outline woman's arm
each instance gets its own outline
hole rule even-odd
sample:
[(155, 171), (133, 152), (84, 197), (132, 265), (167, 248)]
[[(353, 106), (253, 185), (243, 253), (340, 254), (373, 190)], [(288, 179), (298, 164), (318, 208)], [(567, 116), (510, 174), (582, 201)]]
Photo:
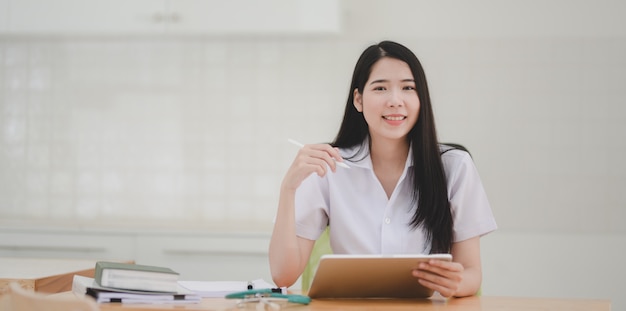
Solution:
[(272, 278), (275, 284), (280, 287), (289, 287), (296, 281), (303, 271), (307, 263), (315, 241), (302, 238), (296, 235), (294, 205), (295, 191), (290, 191), (282, 186), (279, 202), (278, 210), (270, 243), (269, 250), (269, 259)]
[(295, 222), (295, 197), (296, 191), (304, 179), (313, 173), (324, 176), (330, 168), (333, 172), (337, 169), (335, 161), (343, 161), (336, 149), (324, 143), (317, 145), (305, 145), (299, 152), (285, 176), (281, 185), (278, 209), (269, 248), (270, 269), (274, 283), (280, 287), (289, 287), (296, 281), (303, 271), (311, 253), (315, 241), (302, 238), (296, 235)]
[(480, 237), (475, 237), (459, 242), (453, 243), (451, 253), (453, 257), (453, 262), (449, 262), (437, 260), (432, 260), (428, 263), (424, 263), (420, 264), (419, 269), (413, 271), (413, 275), (417, 277), (420, 283), (425, 286), (439, 292), (443, 297), (462, 297), (475, 295), (481, 287), (482, 279), (482, 272), (480, 254)]

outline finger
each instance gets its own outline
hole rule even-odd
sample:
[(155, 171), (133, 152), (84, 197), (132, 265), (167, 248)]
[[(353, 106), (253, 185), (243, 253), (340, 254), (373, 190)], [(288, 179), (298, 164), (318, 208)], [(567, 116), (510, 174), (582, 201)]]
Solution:
[(420, 263), (418, 269), (445, 276), (451, 276), (460, 274), (464, 269), (462, 265), (457, 263), (453, 263), (438, 261), (433, 261), (428, 263)]
[(445, 275), (441, 274), (433, 273), (427, 270), (413, 270), (413, 275), (420, 279), (426, 280), (436, 284), (447, 286), (450, 286), (453, 282), (454, 284), (454, 280), (449, 278)]
[(460, 263), (456, 262), (447, 261), (432, 259), (433, 260), (429, 260), (427, 264), (437, 267), (441, 267), (441, 268), (453, 271), (464, 271), (463, 267)]
[(417, 272), (416, 277), (423, 278), (438, 284), (447, 286), (451, 286), (454, 284), (459, 284), (462, 280), (462, 274), (458, 272), (453, 272), (446, 270), (435, 269), (433, 270), (414, 270)]
[(339, 161), (342, 162), (343, 160), (339, 152), (339, 149), (328, 144), (319, 144), (317, 145), (307, 145), (309, 146), (313, 149), (314, 149), (326, 152), (330, 157), (332, 159), (335, 161)]
[(334, 173), (336, 170), (336, 163), (331, 154), (329, 154), (327, 150), (312, 150), (310, 156), (311, 154), (311, 157), (319, 159), (324, 161), (326, 165), (331, 168), (331, 169)]
[(318, 174), (320, 176), (324, 176), (327, 171), (327, 167), (326, 162), (320, 159), (316, 159), (311, 157), (304, 153), (299, 153), (292, 164), (290, 171), (290, 175), (295, 177), (296, 181), (294, 182), (298, 184), (303, 180), (311, 174), (314, 173)]
[(327, 172), (328, 167), (326, 162), (322, 159), (311, 157), (307, 155), (303, 155), (300, 160), (301, 165), (300, 166), (302, 171), (304, 171), (306, 176), (313, 172), (317, 173), (322, 178)]
[(314, 160), (316, 161), (311, 161), (313, 162), (308, 164), (315, 168), (315, 170), (318, 175), (318, 176), (322, 177), (326, 175), (328, 168), (327, 164), (325, 161), (321, 160)]
[(413, 275), (418, 278), (418, 281), (425, 286), (429, 288), (437, 291), (444, 296), (448, 297), (455, 294), (458, 289), (458, 285), (460, 284), (460, 281), (456, 281), (437, 274), (433, 274), (422, 270), (413, 270)]
[(426, 287), (435, 291), (439, 292), (443, 297), (448, 298), (452, 297), (456, 292), (456, 290), (451, 289), (447, 287), (434, 283), (424, 279), (418, 279), (418, 282), (425, 287)]
[[(338, 161), (342, 160), (338, 153), (336, 149), (331, 147), (328, 145), (307, 145), (307, 149), (303, 149), (301, 152), (308, 155), (313, 158), (323, 159), (333, 172), (336, 172), (337, 166)], [(340, 160), (335, 159), (338, 157)]]
[(344, 160), (340, 153), (338, 148), (334, 147), (330, 147), (332, 148), (328, 151), (332, 161), (332, 165), (335, 169), (336, 166), (340, 166), (348, 168), (350, 167), (343, 163), (345, 161)]
[(333, 147), (332, 148), (332, 152), (330, 153), (334, 160), (341, 162), (343, 162), (343, 158), (340, 153), (339, 150), (339, 148)]

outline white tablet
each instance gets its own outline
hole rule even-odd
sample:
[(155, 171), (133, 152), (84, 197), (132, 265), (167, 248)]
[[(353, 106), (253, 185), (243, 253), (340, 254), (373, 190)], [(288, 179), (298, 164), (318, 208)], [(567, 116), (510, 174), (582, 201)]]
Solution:
[(433, 295), (433, 291), (421, 285), (411, 273), (416, 268), (420, 262), (436, 259), (449, 261), (453, 259), (450, 254), (412, 255), (405, 254), (399, 255), (322, 255), (308, 294), (312, 298), (427, 298)]

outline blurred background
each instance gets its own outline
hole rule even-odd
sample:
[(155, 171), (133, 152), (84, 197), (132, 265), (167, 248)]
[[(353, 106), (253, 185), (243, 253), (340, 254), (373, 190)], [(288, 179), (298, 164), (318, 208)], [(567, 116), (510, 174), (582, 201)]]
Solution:
[(626, 2), (614, 0), (447, 1), (291, 0), (252, 1), (175, 0), (0, 0), (0, 256), (132, 259), (139, 263), (167, 265), (181, 272), (184, 279), (270, 279), (266, 256), (281, 179), (297, 150), (285, 140), (292, 138), (307, 143), (331, 141), (338, 130), (354, 65), (363, 48), (387, 38), (409, 46), (425, 66), (441, 141), (462, 143), (471, 151), (488, 194), (500, 229), (483, 238), (484, 295), (599, 298), (611, 299), (615, 310), (626, 309), (626, 300), (621, 293), (626, 270), (621, 264), (626, 253), (626, 165), (622, 157), (626, 150)]

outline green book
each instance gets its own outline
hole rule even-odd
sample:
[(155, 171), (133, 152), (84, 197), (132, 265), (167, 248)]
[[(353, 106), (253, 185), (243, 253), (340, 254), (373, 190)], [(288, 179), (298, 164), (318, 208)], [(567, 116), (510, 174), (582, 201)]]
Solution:
[(101, 286), (116, 289), (134, 290), (160, 292), (176, 292), (178, 289), (178, 283), (179, 273), (165, 267), (142, 265), (116, 262), (98, 261), (95, 267), (95, 281)]

